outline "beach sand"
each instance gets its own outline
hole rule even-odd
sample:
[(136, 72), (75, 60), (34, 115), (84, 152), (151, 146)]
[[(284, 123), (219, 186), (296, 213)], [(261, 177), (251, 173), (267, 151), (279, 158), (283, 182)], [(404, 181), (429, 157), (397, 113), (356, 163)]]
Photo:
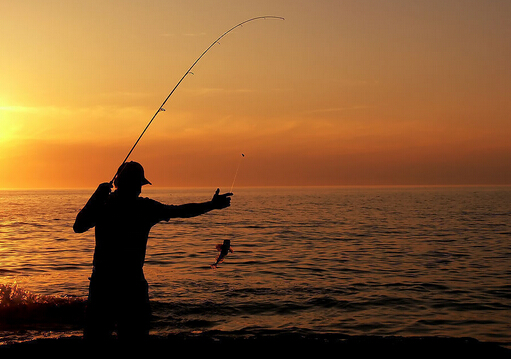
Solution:
[(330, 334), (306, 335), (295, 333), (267, 333), (256, 335), (236, 335), (219, 332), (209, 332), (197, 334), (178, 334), (165, 337), (153, 337), (143, 346), (131, 346), (121, 345), (114, 341), (111, 345), (94, 348), (85, 344), (80, 336), (57, 339), (40, 339), (28, 342), (4, 345), (0, 349), (2, 355), (12, 354), (16, 355), (25, 354), (50, 355), (54, 357), (88, 357), (104, 353), (125, 353), (133, 354), (140, 353), (157, 355), (163, 357), (173, 357), (194, 355), (237, 358), (246, 356), (275, 355), (284, 355), (288, 357), (324, 357), (353, 355), (362, 356), (389, 354), (395, 357), (427, 357), (442, 356), (461, 357), (465, 356), (493, 358), (511, 358), (511, 350), (493, 343), (481, 342), (471, 338), (415, 337), (350, 336)]

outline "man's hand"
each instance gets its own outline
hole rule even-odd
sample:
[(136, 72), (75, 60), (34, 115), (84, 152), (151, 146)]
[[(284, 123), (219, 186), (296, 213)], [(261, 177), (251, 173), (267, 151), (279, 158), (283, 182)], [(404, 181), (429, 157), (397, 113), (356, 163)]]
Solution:
[(93, 195), (94, 199), (102, 202), (106, 201), (106, 200), (111, 192), (112, 188), (113, 187), (111, 182), (107, 182), (105, 183), (101, 183), (98, 187)]
[(231, 196), (234, 194), (232, 193), (219, 194), (220, 190), (218, 187), (211, 201), (212, 205), (214, 209), (222, 209), (230, 206)]

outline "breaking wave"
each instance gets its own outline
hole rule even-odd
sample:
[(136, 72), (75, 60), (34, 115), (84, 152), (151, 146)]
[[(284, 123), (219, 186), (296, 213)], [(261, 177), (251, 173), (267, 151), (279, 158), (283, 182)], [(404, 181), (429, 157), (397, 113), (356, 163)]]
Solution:
[(40, 329), (44, 327), (48, 329), (52, 328), (57, 329), (65, 326), (67, 330), (71, 326), (80, 326), (83, 322), (83, 314), (86, 302), (84, 298), (65, 296), (37, 295), (25, 290), (15, 283), (11, 285), (0, 284), (0, 330), (27, 329), (34, 327)]

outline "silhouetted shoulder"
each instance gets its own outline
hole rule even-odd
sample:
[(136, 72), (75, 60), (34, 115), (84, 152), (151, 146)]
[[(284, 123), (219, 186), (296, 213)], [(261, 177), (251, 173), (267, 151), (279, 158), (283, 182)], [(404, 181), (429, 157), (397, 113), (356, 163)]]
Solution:
[(165, 204), (150, 198), (143, 197), (139, 197), (137, 200), (137, 206), (140, 206), (144, 214), (150, 218), (154, 225), (155, 224), (161, 221), (167, 221), (171, 218), (173, 213), (176, 206), (172, 205)]

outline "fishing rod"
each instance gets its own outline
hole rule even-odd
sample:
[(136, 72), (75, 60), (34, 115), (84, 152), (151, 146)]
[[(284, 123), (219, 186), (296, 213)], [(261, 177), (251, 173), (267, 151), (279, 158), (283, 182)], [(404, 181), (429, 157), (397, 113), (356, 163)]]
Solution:
[[(284, 17), (272, 16), (261, 16), (259, 17), (255, 17), (244, 21), (238, 24), (225, 32), (218, 38), (201, 54), (184, 74), (160, 106), (142, 132), (134, 144), (131, 148), (121, 164), (120, 168), (124, 165), (131, 154), (147, 130), (156, 117), (160, 112), (165, 111), (163, 107), (181, 83), (189, 74), (193, 74), (191, 71), (193, 68), (210, 49), (216, 44), (225, 36), (236, 28), (240, 27), (249, 22), (261, 19), (277, 19), (284, 20)], [(119, 173), (116, 173), (111, 182), (112, 184)]]

